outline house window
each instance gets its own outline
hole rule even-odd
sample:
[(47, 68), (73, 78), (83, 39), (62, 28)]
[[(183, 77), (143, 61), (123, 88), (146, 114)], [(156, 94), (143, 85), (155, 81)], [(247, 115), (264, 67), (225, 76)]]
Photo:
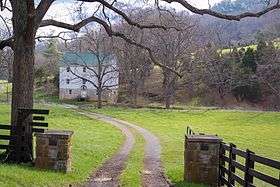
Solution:
[(66, 68), (67, 72), (70, 72), (70, 67), (69, 66)]
[(84, 67), (83, 68), (83, 72), (86, 72), (86, 69), (88, 68)]
[(84, 84), (83, 86), (81, 86), (82, 91), (83, 90), (87, 90), (87, 88)]
[(66, 84), (69, 84), (70, 83), (70, 79), (66, 79)]
[(83, 83), (83, 85), (85, 85), (87, 81), (86, 79), (82, 79)]
[(72, 90), (69, 90), (69, 94), (71, 95), (72, 94)]

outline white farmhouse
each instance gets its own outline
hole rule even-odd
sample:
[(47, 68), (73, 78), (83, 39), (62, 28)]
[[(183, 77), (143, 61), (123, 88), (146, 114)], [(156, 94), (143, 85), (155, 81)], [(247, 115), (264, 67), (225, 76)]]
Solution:
[[(86, 100), (97, 100), (97, 89), (93, 84), (98, 85), (98, 80), (96, 74), (93, 72), (98, 72), (98, 63), (100, 66), (97, 56), (89, 52), (73, 53), (75, 52), (65, 52), (60, 61), (60, 67), (59, 96), (60, 100), (69, 100), (73, 99)], [(108, 58), (101, 58), (105, 61), (102, 62), (102, 68), (106, 68), (107, 73), (104, 76), (103, 81), (104, 87), (109, 88), (102, 92), (102, 99), (108, 101), (115, 101), (117, 96), (118, 84), (118, 79), (119, 79), (117, 71), (112, 71), (112, 68), (116, 68), (116, 60), (113, 58), (108, 56)]]

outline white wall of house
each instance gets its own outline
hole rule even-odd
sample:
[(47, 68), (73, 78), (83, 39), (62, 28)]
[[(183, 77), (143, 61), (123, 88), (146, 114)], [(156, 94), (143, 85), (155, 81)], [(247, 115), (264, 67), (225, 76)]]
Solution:
[[(83, 81), (83, 79), (79, 78), (74, 74), (76, 74), (97, 84), (97, 81), (96, 76), (94, 76), (93, 72), (81, 65), (75, 65), (69, 66), (71, 70), (72, 71), (67, 71), (67, 66), (60, 67), (60, 80), (59, 84), (60, 90), (59, 96), (60, 94), (60, 99), (69, 99), (82, 98), (86, 95), (87, 99), (96, 99), (97, 97), (96, 93), (96, 89), (93, 85), (93, 84), (87, 81)], [(104, 76), (104, 81), (111, 77), (115, 77), (109, 80), (111, 81), (107, 81), (105, 85), (109, 86), (118, 84), (118, 73), (116, 72), (111, 72), (113, 73), (107, 74), (105, 78)], [(106, 95), (110, 95), (115, 94), (119, 86), (115, 86), (111, 88), (112, 92), (110, 93), (106, 93)], [(89, 68), (98, 68), (93, 66)], [(107, 99), (104, 92), (105, 99)]]

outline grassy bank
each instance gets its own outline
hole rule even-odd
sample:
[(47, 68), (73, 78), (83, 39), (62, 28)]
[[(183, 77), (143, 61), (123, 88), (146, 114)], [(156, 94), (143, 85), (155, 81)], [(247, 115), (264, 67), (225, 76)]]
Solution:
[[(51, 129), (74, 130), (72, 157), (73, 171), (68, 174), (59, 173), (51, 171), (43, 171), (35, 169), (35, 168), (23, 165), (10, 165), (0, 164), (0, 186), (3, 187), (24, 186), (28, 187), (49, 186), (69, 186), (69, 184), (78, 184), (84, 182), (94, 169), (98, 168), (104, 161), (117, 151), (122, 142), (124, 137), (121, 134), (121, 132), (110, 125), (90, 119), (58, 106), (50, 107), (51, 112), (47, 120), (49, 123)], [(6, 105), (0, 104), (0, 123), (9, 123), (9, 114), (10, 108)]]

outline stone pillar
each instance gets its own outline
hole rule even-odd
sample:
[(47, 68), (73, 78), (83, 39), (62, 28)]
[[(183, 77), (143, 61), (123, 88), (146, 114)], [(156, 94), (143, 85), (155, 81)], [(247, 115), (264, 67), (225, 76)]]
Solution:
[(48, 169), (60, 171), (67, 172), (71, 171), (71, 138), (74, 132), (70, 131), (47, 131), (44, 133), (37, 133), (35, 134), (36, 138), (36, 150), (35, 167), (37, 168), (44, 169)]
[(188, 182), (208, 185), (209, 186), (219, 186), (219, 152), (220, 146), (222, 139), (216, 136), (204, 135), (186, 135), (185, 142), (185, 163), (184, 180)]

